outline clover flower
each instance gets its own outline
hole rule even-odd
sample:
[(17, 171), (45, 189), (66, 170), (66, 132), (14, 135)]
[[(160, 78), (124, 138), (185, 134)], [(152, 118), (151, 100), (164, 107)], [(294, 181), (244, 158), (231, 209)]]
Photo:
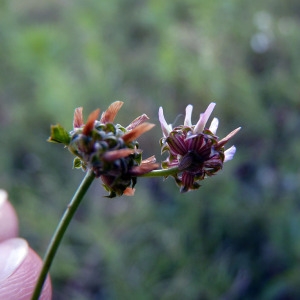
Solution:
[(196, 125), (192, 125), (191, 119), (193, 107), (192, 105), (187, 105), (184, 124), (174, 128), (165, 121), (162, 106), (159, 110), (159, 120), (162, 128), (163, 136), (160, 141), (161, 149), (162, 153), (168, 152), (169, 156), (162, 164), (162, 168), (167, 169), (173, 167), (178, 167), (178, 172), (174, 176), (177, 183), (181, 188), (180, 191), (183, 192), (199, 188), (200, 186), (198, 182), (208, 176), (212, 176), (222, 169), (223, 163), (232, 159), (236, 151), (235, 145), (225, 151), (224, 146), (240, 129), (240, 127), (234, 130), (221, 140), (216, 135), (219, 122), (217, 118), (213, 119), (209, 128), (206, 128), (206, 124), (216, 104), (212, 102), (207, 108), (205, 112), (201, 114), (199, 119)]
[(142, 153), (136, 140), (139, 136), (153, 128), (154, 124), (144, 122), (149, 119), (144, 113), (133, 121), (126, 127), (113, 123), (116, 116), (123, 104), (121, 101), (116, 101), (110, 105), (106, 111), (102, 113), (100, 120), (97, 119), (101, 111), (98, 109), (92, 112), (89, 116), (85, 124), (83, 120), (82, 107), (75, 109), (73, 124), (73, 130), (69, 133), (59, 125), (52, 126), (49, 141), (61, 143), (65, 144), (68, 148), (76, 157), (73, 164), (75, 168), (82, 168), (83, 170), (92, 169), (96, 177), (100, 177), (105, 188), (109, 193), (108, 197), (112, 197), (119, 196), (123, 194), (131, 196), (134, 192), (134, 187), (138, 177), (159, 167), (155, 162), (154, 156), (142, 161)]

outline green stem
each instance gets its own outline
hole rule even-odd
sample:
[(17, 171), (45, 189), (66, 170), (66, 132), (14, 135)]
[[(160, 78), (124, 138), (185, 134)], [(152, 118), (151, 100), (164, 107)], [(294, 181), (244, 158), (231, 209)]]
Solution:
[(154, 170), (148, 173), (144, 174), (141, 176), (138, 177), (159, 177), (173, 175), (179, 172), (180, 172), (177, 166), (172, 168), (164, 169)]
[(92, 171), (88, 171), (85, 176), (68, 206), (53, 235), (45, 255), (42, 268), (31, 300), (38, 300), (48, 273), (52, 263), (55, 255), (63, 237), (66, 230), (72, 218), (85, 194), (93, 181), (95, 177), (94, 173)]

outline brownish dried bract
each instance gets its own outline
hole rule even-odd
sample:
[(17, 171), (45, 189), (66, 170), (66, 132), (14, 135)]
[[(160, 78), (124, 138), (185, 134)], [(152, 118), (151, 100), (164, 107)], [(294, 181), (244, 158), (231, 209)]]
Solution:
[(69, 151), (77, 156), (73, 164), (75, 168), (81, 168), (85, 171), (88, 169), (92, 169), (96, 177), (100, 177), (105, 188), (109, 193), (108, 197), (122, 196), (123, 194), (130, 195), (134, 194), (134, 188), (137, 182), (137, 177), (149, 172), (160, 167), (155, 162), (155, 158), (151, 157), (146, 160), (142, 160), (142, 150), (139, 149), (137, 138), (154, 127), (154, 124), (144, 122), (149, 119), (145, 113), (134, 120), (126, 128), (119, 124), (114, 124), (114, 119), (124, 102), (116, 101), (109, 106), (107, 110), (103, 112), (99, 121), (100, 108), (90, 114), (86, 123), (84, 124), (82, 111), (82, 107), (75, 109), (73, 124), (74, 128), (65, 138), (65, 131), (57, 125), (52, 131), (56, 133), (51, 135), (55, 141), (68, 145)]
[(123, 135), (123, 140), (127, 143), (132, 141), (136, 139), (144, 133), (152, 129), (155, 125), (155, 124), (148, 123), (144, 123), (139, 125), (132, 130)]
[(131, 174), (135, 176), (139, 176), (150, 172), (154, 170), (159, 168), (159, 164), (156, 163), (156, 159), (155, 156), (152, 156), (142, 161), (140, 165), (132, 168), (130, 172)]
[(140, 152), (140, 150), (130, 149), (126, 149), (126, 148), (124, 149), (114, 150), (107, 152), (103, 155), (103, 158), (105, 161), (112, 162), (118, 159), (123, 158), (135, 153)]
[(75, 109), (73, 123), (73, 128), (79, 128), (83, 126), (84, 125), (83, 116), (83, 107), (79, 107)]
[(142, 161), (142, 164), (156, 163), (156, 159), (154, 155)]
[(89, 135), (89, 133), (93, 130), (94, 126), (94, 122), (98, 119), (100, 113), (100, 109), (96, 109), (98, 110), (93, 111), (88, 117), (87, 123), (85, 125), (83, 129), (83, 132), (81, 132), (85, 135)]
[(117, 114), (121, 107), (122, 107), (123, 103), (122, 101), (116, 101), (112, 103), (108, 108), (102, 115), (100, 121), (105, 124), (106, 123), (113, 123), (114, 120)]
[(138, 126), (139, 125), (143, 123), (150, 118), (145, 114), (142, 115), (138, 117), (129, 124), (126, 128), (126, 130), (131, 130)]
[(160, 165), (156, 163), (151, 163), (142, 161), (141, 165), (133, 167), (130, 171), (130, 174), (134, 176), (140, 176), (144, 174), (148, 173), (159, 168)]
[(240, 127), (237, 128), (231, 132), (225, 137), (219, 141), (216, 147), (216, 148), (220, 148), (224, 146), (237, 132), (242, 128)]

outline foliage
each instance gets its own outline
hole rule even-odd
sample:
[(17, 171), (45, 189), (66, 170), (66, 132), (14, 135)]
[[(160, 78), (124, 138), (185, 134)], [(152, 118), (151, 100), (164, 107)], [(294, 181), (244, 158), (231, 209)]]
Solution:
[[(124, 108), (118, 117), (121, 124), (128, 124), (134, 116), (146, 113), (158, 125), (157, 110), (161, 104), (168, 113), (167, 119), (183, 111), (188, 104), (193, 104), (195, 111), (203, 111), (211, 101), (217, 102), (216, 113), (225, 129), (220, 128), (218, 134), (225, 137), (227, 131), (242, 125), (243, 131), (233, 140), (237, 148), (236, 156), (219, 175), (204, 182), (200, 190), (180, 196), (171, 180), (141, 179), (135, 197), (111, 199), (103, 198), (102, 187), (95, 182), (71, 226), (53, 266), (54, 299), (300, 299), (299, 242), (300, 238), (299, 185), (300, 146), (299, 133), (299, 87), (300, 69), (299, 4), (296, 0), (282, 1), (197, 1), (119, 0), (105, 1), (88, 0), (84, 1), (27, 1), (5, 0), (0, 2), (0, 123), (1, 127), (0, 174), (1, 188), (7, 189), (20, 217), (21, 233), (42, 256), (59, 218), (83, 176), (82, 171), (72, 170), (72, 158), (62, 148), (46, 143), (50, 124), (60, 123), (69, 131), (75, 107), (84, 106), (86, 111), (105, 107), (117, 98), (124, 101)], [(160, 129), (157, 125), (155, 130), (139, 141), (146, 157), (154, 154), (159, 158)]]

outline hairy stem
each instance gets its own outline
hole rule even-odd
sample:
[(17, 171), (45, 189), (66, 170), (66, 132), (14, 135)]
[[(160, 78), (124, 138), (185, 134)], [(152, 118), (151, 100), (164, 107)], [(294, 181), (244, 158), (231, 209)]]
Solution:
[(77, 190), (68, 206), (55, 231), (46, 252), (44, 259), (43, 264), (36, 286), (33, 294), (31, 300), (38, 300), (48, 273), (56, 253), (61, 242), (65, 232), (72, 219), (74, 214), (95, 177), (94, 173), (90, 169), (86, 174), (83, 180)]

